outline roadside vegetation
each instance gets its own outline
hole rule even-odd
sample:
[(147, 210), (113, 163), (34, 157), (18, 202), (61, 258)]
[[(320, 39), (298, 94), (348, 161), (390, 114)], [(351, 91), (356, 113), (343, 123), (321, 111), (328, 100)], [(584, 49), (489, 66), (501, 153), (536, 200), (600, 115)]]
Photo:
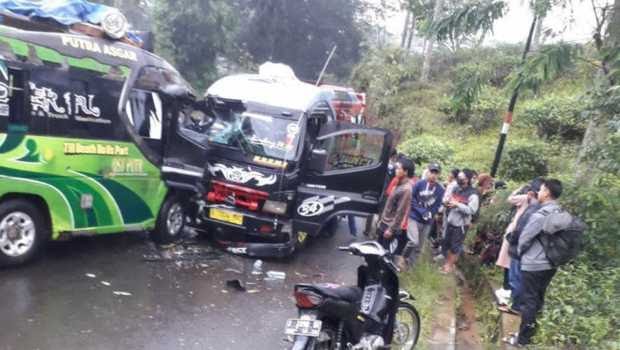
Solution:
[[(620, 232), (616, 223), (620, 206), (620, 156), (619, 139), (620, 91), (618, 71), (611, 68), (619, 65), (617, 38), (610, 31), (602, 34), (605, 40), (600, 51), (593, 42), (585, 45), (552, 44), (542, 46), (521, 65), (518, 57), (523, 45), (490, 48), (478, 47), (462, 48), (454, 52), (447, 49), (436, 51), (428, 82), (421, 79), (422, 56), (410, 53), (398, 48), (370, 51), (353, 71), (351, 83), (370, 95), (370, 113), (377, 124), (398, 131), (399, 150), (424, 165), (432, 160), (441, 162), (445, 169), (467, 167), (488, 173), (492, 163), (502, 119), (515, 85), (521, 85), (521, 95), (514, 114), (514, 120), (497, 178), (508, 182), (509, 191), (537, 176), (557, 177), (565, 183), (566, 190), (562, 198), (563, 205), (588, 223), (587, 242), (584, 252), (574, 264), (562, 268), (551, 284), (536, 340), (537, 344), (558, 347), (572, 346), (594, 348), (611, 348), (620, 346), (619, 328), (620, 292)], [(504, 232), (511, 209), (504, 202), (507, 191), (485, 208), (475, 230), (498, 235)]]

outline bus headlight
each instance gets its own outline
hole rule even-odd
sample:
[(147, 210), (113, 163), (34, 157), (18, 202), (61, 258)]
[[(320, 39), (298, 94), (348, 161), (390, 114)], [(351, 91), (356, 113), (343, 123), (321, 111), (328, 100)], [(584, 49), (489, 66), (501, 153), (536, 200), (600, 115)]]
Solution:
[(283, 202), (267, 200), (264, 204), (263, 209), (263, 211), (269, 213), (277, 215), (285, 215), (287, 211), (287, 203)]

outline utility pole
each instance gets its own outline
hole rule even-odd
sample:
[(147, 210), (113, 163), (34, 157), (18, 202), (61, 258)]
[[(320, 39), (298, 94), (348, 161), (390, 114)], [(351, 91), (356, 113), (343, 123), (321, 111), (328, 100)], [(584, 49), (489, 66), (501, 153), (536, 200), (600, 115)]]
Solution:
[(329, 55), (317, 80), (315, 85), (318, 87), (324, 74), (335, 52), (337, 48), (337, 45), (335, 45), (331, 51)]
[[(520, 82), (514, 89), (513, 93), (510, 100), (507, 112), (505, 116), (501, 131), (498, 145), (496, 151), (494, 160), (492, 165), (491, 174), (492, 178), (496, 176), (504, 147), (507, 137), (507, 135), (513, 120), (513, 114), (519, 94), (520, 86)], [(528, 54), (530, 50), (536, 26), (539, 17), (535, 13), (531, 26), (522, 57), (521, 66), (525, 63)], [(519, 80), (523, 76), (521, 71), (517, 79)]]

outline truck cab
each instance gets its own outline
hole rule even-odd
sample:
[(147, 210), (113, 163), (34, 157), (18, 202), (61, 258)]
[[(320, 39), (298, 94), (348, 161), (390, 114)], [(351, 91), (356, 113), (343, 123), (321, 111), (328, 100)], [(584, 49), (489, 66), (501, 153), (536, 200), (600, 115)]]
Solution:
[(209, 113), (208, 120), (184, 119), (180, 127), (182, 133), (195, 142), (205, 145), (206, 161), (204, 174), (196, 172), (195, 176), (203, 175), (205, 187), (199, 205), (198, 224), (207, 231), (230, 252), (258, 257), (281, 257), (289, 255), (309, 238), (317, 235), (338, 216), (347, 214), (366, 216), (377, 212), (385, 183), (389, 152), (392, 146), (392, 135), (388, 131), (337, 121), (330, 103), (331, 95), (325, 91), (292, 77), (272, 76), (261, 74), (247, 74), (225, 77), (216, 82), (205, 92)]

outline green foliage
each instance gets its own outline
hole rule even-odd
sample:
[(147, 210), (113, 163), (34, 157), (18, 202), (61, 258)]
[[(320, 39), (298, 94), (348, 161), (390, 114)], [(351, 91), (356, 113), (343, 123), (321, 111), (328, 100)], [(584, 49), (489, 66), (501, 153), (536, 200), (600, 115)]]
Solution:
[(618, 213), (620, 213), (620, 177), (610, 175), (599, 178), (592, 186), (583, 186), (570, 181), (565, 181), (565, 192), (561, 198), (563, 206), (584, 220), (588, 227), (584, 254), (589, 262), (598, 266), (611, 266), (620, 267), (620, 232), (618, 228)]
[(545, 150), (542, 144), (531, 142), (527, 143), (516, 143), (509, 146), (501, 165), (500, 174), (504, 179), (522, 182), (528, 181), (539, 176), (545, 176), (549, 173), (548, 162), (544, 155)]
[(620, 334), (618, 330), (620, 326), (620, 316), (618, 312), (620, 308), (620, 268), (604, 266), (599, 268), (593, 267), (585, 263), (580, 263), (561, 268), (553, 279), (546, 297), (544, 311), (539, 321), (539, 330), (534, 340), (538, 343), (558, 347), (566, 347), (570, 344), (578, 348), (612, 348), (612, 343), (620, 344)]
[(592, 163), (596, 164), (597, 168), (605, 172), (620, 175), (620, 85), (616, 85), (609, 88), (605, 85), (596, 87), (591, 93), (591, 102), (587, 112), (587, 116), (593, 123), (602, 124), (605, 135), (599, 136), (602, 140), (586, 149), (587, 157)]
[(286, 63), (291, 66), (301, 79), (316, 81), (329, 53), (336, 44), (338, 48), (327, 70), (342, 79), (348, 77), (351, 68), (360, 58), (360, 45), (362, 41), (361, 23), (357, 20), (363, 9), (364, 1), (356, 0), (315, 0), (311, 1), (297, 0), (249, 0), (243, 1), (246, 17), (241, 18), (242, 24), (238, 44), (243, 47), (253, 56), (255, 61), (261, 63), (267, 60)]
[(453, 9), (444, 17), (434, 21), (430, 28), (430, 32), (433, 33), (438, 41), (443, 41), (450, 40), (452, 43), (458, 41), (465, 36), (475, 34), (479, 32), (486, 32), (492, 30), (494, 21), (502, 17), (506, 11), (507, 5), (504, 1), (480, 0), (482, 1), (467, 2)]
[(453, 93), (451, 101), (451, 107), (456, 121), (463, 121), (471, 111), (472, 105), (476, 102), (484, 84), (487, 80), (486, 76), (488, 73), (484, 68), (484, 67), (476, 63), (471, 63), (467, 64), (463, 64), (456, 67), (455, 83), (453, 89)]
[(188, 80), (193, 83), (197, 91), (203, 91), (209, 83), (217, 79), (216, 59), (227, 52), (236, 27), (236, 21), (231, 7), (226, 0), (156, 0), (154, 7), (154, 16), (157, 40), (157, 51), (173, 63)]
[(485, 206), (483, 210), (480, 211), (480, 215), (474, 229), (480, 233), (489, 234), (497, 237), (503, 234), (511, 219), (512, 207), (507, 201), (508, 196), (510, 195), (511, 191), (507, 190), (503, 190), (495, 193), (493, 199), (489, 205)]
[(454, 152), (452, 148), (447, 144), (436, 138), (431, 136), (424, 135), (419, 137), (415, 137), (407, 140), (400, 144), (398, 148), (400, 152), (404, 153), (418, 164), (425, 164), (431, 162), (438, 162), (441, 164), (445, 164), (449, 162)]
[(530, 55), (522, 66), (511, 74), (510, 82), (507, 87), (510, 91), (514, 90), (517, 86), (523, 89), (528, 89), (534, 91), (539, 91), (543, 83), (556, 79), (556, 78), (574, 68), (576, 59), (582, 54), (583, 48), (579, 45), (563, 43), (548, 45)]
[(585, 132), (584, 110), (585, 106), (583, 99), (579, 96), (567, 96), (553, 93), (549, 93), (540, 98), (525, 102), (521, 112), (523, 121), (528, 125), (536, 128), (538, 136), (548, 139), (559, 137), (566, 140), (576, 141), (581, 140)]

